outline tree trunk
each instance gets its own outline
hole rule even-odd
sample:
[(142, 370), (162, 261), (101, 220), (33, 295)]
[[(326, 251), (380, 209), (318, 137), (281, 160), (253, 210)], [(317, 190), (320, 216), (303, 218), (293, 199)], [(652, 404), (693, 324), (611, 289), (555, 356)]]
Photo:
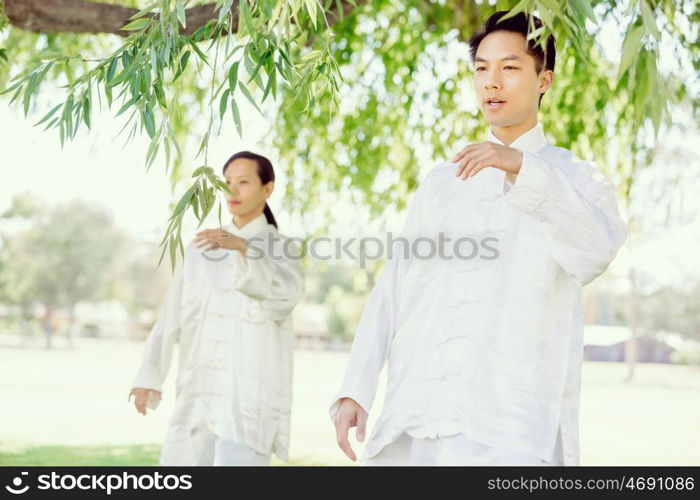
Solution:
[[(10, 22), (14, 26), (24, 30), (43, 33), (110, 33), (125, 37), (134, 32), (119, 29), (129, 22), (129, 18), (138, 12), (138, 9), (125, 7), (118, 5), (93, 2), (82, 0), (5, 0), (5, 12)], [(187, 28), (181, 28), (180, 34), (190, 35), (210, 20), (217, 17), (215, 2), (186, 9)], [(237, 13), (238, 1), (234, 1), (232, 8), (235, 17), (233, 26), (237, 26)]]
[[(120, 30), (123, 26), (130, 22), (129, 18), (138, 12), (138, 9), (125, 7), (118, 5), (80, 0), (5, 0), (5, 12), (11, 25), (24, 30), (42, 33), (105, 33), (114, 34), (124, 37), (128, 36), (134, 32)], [(209, 21), (218, 17), (217, 3), (213, 2), (185, 9), (187, 28), (180, 27), (180, 34), (189, 36)], [(367, 0), (356, 0), (354, 5), (345, 0), (339, 2), (332, 2), (327, 13), (329, 26), (334, 25), (340, 17), (340, 8), (344, 17), (350, 14), (354, 8), (363, 4)], [(238, 25), (238, 0), (234, 0), (231, 9), (233, 16), (233, 29), (236, 30)]]
[(46, 345), (46, 349), (51, 349), (51, 342), (54, 331), (53, 318), (53, 306), (50, 304), (45, 304), (45, 312), (42, 321), (42, 329), (45, 337)]
[[(639, 284), (638, 276), (633, 255), (633, 248), (632, 233), (628, 237), (628, 245), (630, 257), (630, 268), (629, 272), (630, 290), (630, 297), (628, 309), (628, 322), (630, 330), (630, 337), (625, 345), (625, 361), (627, 365), (627, 373), (625, 381), (630, 383), (633, 379), (635, 370), (637, 356), (639, 317)], [(631, 226), (633, 221), (631, 219), (629, 225)]]
[(75, 304), (71, 306), (70, 310), (69, 323), (66, 332), (68, 346), (71, 350), (74, 346), (74, 340), (76, 324)]

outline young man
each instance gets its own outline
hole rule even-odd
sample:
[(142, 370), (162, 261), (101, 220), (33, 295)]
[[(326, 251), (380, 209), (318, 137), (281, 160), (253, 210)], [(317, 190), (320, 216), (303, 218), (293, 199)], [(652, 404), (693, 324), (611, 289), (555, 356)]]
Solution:
[(547, 39), (546, 50), (526, 41), (528, 19), (524, 13), (498, 23), (505, 12), (498, 12), (487, 20), (482, 31), (469, 40), (475, 67), (474, 82), (479, 105), (490, 126), (487, 141), (467, 146), (451, 160), (435, 167), (421, 184), (410, 203), (402, 236), (409, 242), (454, 241), (437, 256), (420, 246), (404, 244), (403, 251), (394, 251), (370, 295), (355, 335), (344, 382), (330, 405), (340, 448), (353, 460), (357, 459), (348, 441), (348, 429), (357, 425), (357, 441), (363, 441), (383, 362), (388, 358), (388, 384), (384, 407), (361, 458), (366, 465), (579, 465), (578, 420), (582, 355), (582, 287), (603, 273), (627, 237), (627, 226), (619, 215), (614, 188), (591, 161), (582, 161), (566, 149), (549, 144), (537, 119), (540, 100), (552, 83), (555, 55), (554, 38)]

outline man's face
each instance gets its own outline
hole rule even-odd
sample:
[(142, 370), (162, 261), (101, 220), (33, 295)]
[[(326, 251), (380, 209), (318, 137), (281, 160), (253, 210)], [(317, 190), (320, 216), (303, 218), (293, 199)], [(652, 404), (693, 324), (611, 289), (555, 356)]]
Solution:
[[(474, 83), (480, 109), (490, 125), (498, 127), (510, 127), (530, 120), (537, 117), (539, 96), (551, 85), (553, 74), (551, 70), (544, 70), (537, 74), (535, 68), (535, 59), (526, 52), (525, 38), (522, 34), (508, 31), (496, 31), (486, 36), (479, 45), (475, 57)], [(504, 102), (498, 104), (492, 104), (487, 101), (491, 98), (495, 98)]]

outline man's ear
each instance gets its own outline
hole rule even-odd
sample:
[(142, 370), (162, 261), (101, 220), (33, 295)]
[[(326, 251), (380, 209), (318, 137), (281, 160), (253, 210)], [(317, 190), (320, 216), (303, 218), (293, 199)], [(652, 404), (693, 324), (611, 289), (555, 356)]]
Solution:
[(543, 70), (540, 76), (540, 90), (542, 94), (546, 92), (551, 86), (554, 78), (554, 74), (552, 70)]

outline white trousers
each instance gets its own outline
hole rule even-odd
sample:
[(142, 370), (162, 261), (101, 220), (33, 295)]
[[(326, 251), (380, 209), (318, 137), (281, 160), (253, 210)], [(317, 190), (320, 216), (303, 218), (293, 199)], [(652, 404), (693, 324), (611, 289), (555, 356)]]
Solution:
[(375, 466), (466, 466), (473, 465), (496, 466), (534, 466), (563, 465), (561, 457), (561, 437), (558, 433), (554, 455), (551, 461), (546, 461), (533, 456), (496, 449), (467, 438), (464, 433), (446, 437), (439, 436), (435, 438), (415, 438), (404, 432), (394, 441), (387, 445), (375, 456), (360, 462), (360, 465)]
[(270, 459), (270, 454), (261, 454), (244, 444), (229, 440), (222, 439), (210, 431), (205, 429), (198, 428), (192, 433), (196, 443), (198, 465), (203, 466), (264, 466), (269, 465)]

